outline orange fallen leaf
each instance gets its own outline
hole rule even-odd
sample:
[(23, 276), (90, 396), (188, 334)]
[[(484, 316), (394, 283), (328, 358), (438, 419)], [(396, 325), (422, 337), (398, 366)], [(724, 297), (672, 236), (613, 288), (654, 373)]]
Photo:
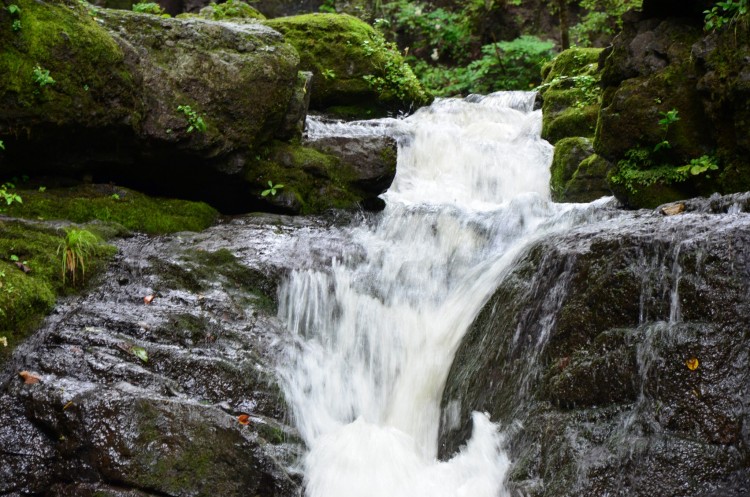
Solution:
[(243, 425), (249, 425), (250, 423), (250, 416), (247, 414), (242, 414), (237, 417), (238, 422)]
[(156, 295), (152, 294), (147, 296), (143, 298), (145, 306), (146, 305), (149, 305), (154, 300), (155, 296)]
[(693, 357), (688, 359), (687, 359), (685, 363), (687, 367), (690, 371), (695, 371), (699, 366), (699, 361), (697, 358)]
[(27, 384), (36, 384), (40, 382), (42, 378), (38, 375), (34, 373), (27, 371), (21, 371), (20, 373), (19, 371), (19, 376), (24, 379), (24, 383)]

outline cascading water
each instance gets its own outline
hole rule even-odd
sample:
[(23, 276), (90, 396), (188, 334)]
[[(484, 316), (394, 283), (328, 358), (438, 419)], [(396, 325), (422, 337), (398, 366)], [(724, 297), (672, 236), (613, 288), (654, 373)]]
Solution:
[[(533, 93), (505, 92), (483, 97), (442, 100), (404, 120), (387, 120), (376, 131), (370, 124), (350, 127), (351, 133), (388, 132), (400, 137), (398, 171), (391, 189), (384, 196), (388, 205), (373, 225), (348, 228), (354, 249), (324, 269), (293, 272), (280, 289), (280, 315), (294, 337), (279, 370), (297, 426), (309, 449), (303, 464), (308, 497), (498, 496), (510, 463), (502, 450), (500, 429), (482, 414), (474, 414), (474, 434), (462, 452), (446, 462), (436, 461), (441, 392), (460, 340), (521, 249), (541, 235), (585, 220), (596, 207), (551, 204), (548, 183), (552, 146), (540, 139), (541, 111), (533, 111)], [(311, 132), (325, 135), (326, 124), (317, 123)]]

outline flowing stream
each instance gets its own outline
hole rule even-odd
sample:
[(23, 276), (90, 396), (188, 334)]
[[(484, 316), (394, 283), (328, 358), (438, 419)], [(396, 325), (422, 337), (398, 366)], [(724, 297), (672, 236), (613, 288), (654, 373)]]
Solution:
[(295, 339), (278, 369), (298, 428), (309, 449), (303, 461), (306, 494), (311, 497), (478, 497), (504, 495), (503, 482), (510, 464), (503, 450), (502, 429), (482, 414), (474, 413), (473, 435), (463, 450), (448, 461), (437, 461), (437, 440), (442, 390), (460, 340), (521, 251), (538, 237), (597, 217), (598, 205), (553, 204), (549, 192), (549, 169), (553, 148), (540, 137), (541, 111), (533, 111), (534, 93), (503, 92), (484, 97), (439, 100), (406, 119), (356, 125), (314, 123), (310, 133), (389, 133), (399, 138), (398, 172), (392, 187), (384, 196), (388, 207), (371, 223), (347, 229), (352, 248), (325, 268), (295, 271), (280, 287), (280, 315)]

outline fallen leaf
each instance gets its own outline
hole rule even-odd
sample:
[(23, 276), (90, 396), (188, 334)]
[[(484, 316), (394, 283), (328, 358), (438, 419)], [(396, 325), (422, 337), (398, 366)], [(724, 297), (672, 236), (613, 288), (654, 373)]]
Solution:
[(154, 293), (145, 297), (144, 298), (144, 304), (147, 305), (151, 304), (155, 297)]
[(20, 377), (24, 379), (24, 383), (27, 384), (36, 384), (40, 382), (42, 378), (38, 375), (34, 373), (27, 371), (21, 371), (19, 374)]
[(247, 414), (242, 414), (237, 417), (238, 422), (243, 425), (249, 425), (250, 423), (250, 416)]
[(144, 348), (140, 347), (132, 347), (131, 351), (135, 356), (141, 360), (141, 361), (146, 362), (148, 361), (148, 356), (147, 352)]
[(70, 401), (64, 405), (63, 410), (65, 410), (72, 406), (74, 404), (73, 401)]
[(1, 344), (5, 347), (9, 346), (8, 345), (8, 343), (7, 338), (3, 336), (4, 337), (0, 337), (0, 344)]
[(693, 357), (686, 360), (685, 363), (687, 367), (690, 371), (695, 371), (699, 366), (699, 361), (697, 358)]

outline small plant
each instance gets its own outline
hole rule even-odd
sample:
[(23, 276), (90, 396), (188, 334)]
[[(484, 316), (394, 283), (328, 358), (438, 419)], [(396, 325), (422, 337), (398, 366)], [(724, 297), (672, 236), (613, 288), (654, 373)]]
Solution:
[(115, 193), (111, 195), (110, 198), (115, 201), (119, 201), (121, 198), (119, 194)]
[(157, 15), (164, 15), (165, 13), (164, 9), (157, 3), (151, 2), (140, 2), (132, 5), (132, 11), (140, 13), (150, 14)]
[(33, 79), (35, 83), (37, 83), (40, 88), (44, 88), (45, 86), (55, 84), (55, 80), (50, 76), (50, 71), (41, 67), (38, 64), (33, 70)]
[(47, 187), (45, 186), (39, 186), (38, 190), (40, 193), (44, 193), (46, 191)]
[(703, 12), (704, 16), (704, 29), (707, 31), (714, 31), (723, 27), (723, 26), (737, 22), (748, 14), (748, 0), (729, 0), (717, 2), (715, 6), (711, 9)]
[(12, 4), (7, 7), (8, 12), (13, 16), (17, 16), (20, 15), (21, 9), (16, 4)]
[(16, 19), (12, 21), (12, 25), (11, 26), (13, 31), (16, 32), (20, 31), (22, 27), (21, 21), (18, 19)]
[(72, 228), (66, 230), (66, 234), (57, 251), (61, 258), (61, 272), (64, 285), (69, 274), (72, 279), (72, 283), (75, 287), (78, 273), (80, 272), (82, 282), (85, 276), (85, 268), (90, 259), (95, 253), (99, 246), (99, 240), (97, 236), (91, 232), (84, 229)]
[(327, 80), (334, 79), (336, 78), (336, 73), (331, 69), (325, 69), (321, 71), (322, 76)]
[(265, 197), (269, 195), (274, 196), (277, 194), (277, 190), (284, 188), (284, 184), (279, 184), (273, 185), (272, 181), (268, 181), (268, 184), (269, 188), (263, 191), (262, 191), (261, 195)]
[(193, 131), (206, 132), (206, 126), (205, 122), (201, 116), (188, 105), (181, 105), (176, 109), (187, 117), (187, 121), (189, 126), (187, 130), (188, 133), (192, 133)]
[(661, 142), (657, 144), (654, 148), (654, 152), (656, 152), (663, 148), (670, 149), (671, 145), (667, 139), (667, 136), (670, 126), (680, 120), (677, 110), (674, 108), (666, 112), (660, 112), (661, 119), (658, 122), (660, 128), (663, 132), (663, 138)]
[(9, 190), (15, 189), (15, 184), (7, 182), (0, 186), (0, 199), (6, 201), (6, 205), (10, 205), (14, 203), (22, 203), (22, 197), (16, 193)]
[(0, 142), (0, 150), (5, 150), (4, 142), (1, 139)]

